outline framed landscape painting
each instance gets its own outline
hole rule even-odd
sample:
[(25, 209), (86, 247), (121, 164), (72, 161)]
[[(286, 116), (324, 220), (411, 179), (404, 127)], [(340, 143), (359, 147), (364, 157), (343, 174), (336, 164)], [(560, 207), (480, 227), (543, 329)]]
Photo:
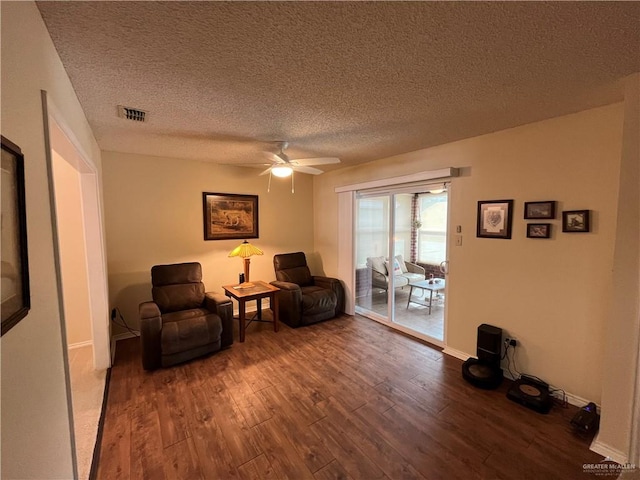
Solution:
[(477, 237), (490, 238), (507, 239), (511, 239), (513, 200), (493, 200), (491, 201), (478, 201), (477, 220)]
[(251, 238), (258, 238), (259, 221), (258, 210), (258, 195), (249, 195), (203, 192), (203, 206), (204, 240), (246, 239)]
[(30, 295), (27, 244), (24, 159), (20, 148), (2, 135), (1, 140), (2, 151), (1, 156), (1, 288), (1, 336), (6, 333), (21, 320), (26, 316), (30, 308)]

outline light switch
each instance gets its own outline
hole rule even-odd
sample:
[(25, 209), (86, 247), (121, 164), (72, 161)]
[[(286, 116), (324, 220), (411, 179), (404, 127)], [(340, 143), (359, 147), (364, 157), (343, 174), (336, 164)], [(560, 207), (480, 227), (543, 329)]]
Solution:
[(462, 235), (456, 235), (455, 238), (455, 246), (462, 246)]

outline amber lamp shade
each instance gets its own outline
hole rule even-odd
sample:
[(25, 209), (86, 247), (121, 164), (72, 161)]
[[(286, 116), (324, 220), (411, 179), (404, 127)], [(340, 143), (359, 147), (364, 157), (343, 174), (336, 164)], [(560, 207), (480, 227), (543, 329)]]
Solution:
[(246, 239), (244, 242), (229, 253), (228, 257), (239, 257), (243, 259), (244, 265), (245, 284), (249, 284), (250, 257), (254, 255), (263, 255), (263, 251), (249, 243)]

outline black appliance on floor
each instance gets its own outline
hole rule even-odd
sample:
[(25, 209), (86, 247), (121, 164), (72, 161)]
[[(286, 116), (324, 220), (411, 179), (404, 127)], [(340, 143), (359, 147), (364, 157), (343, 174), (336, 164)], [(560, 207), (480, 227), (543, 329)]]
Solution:
[(462, 370), (463, 378), (476, 387), (487, 389), (494, 389), (499, 387), (503, 379), (503, 371), (500, 366), (502, 343), (502, 329), (488, 324), (482, 324), (478, 327), (477, 336), (477, 358), (470, 358), (463, 363)]
[(576, 432), (583, 434), (586, 434), (594, 432), (599, 428), (600, 417), (597, 411), (596, 403), (590, 402), (589, 404), (581, 408), (574, 416), (571, 421), (571, 424)]
[(553, 399), (550, 393), (548, 384), (536, 377), (524, 374), (522, 374), (518, 380), (514, 381), (507, 393), (507, 398), (535, 411), (545, 414), (549, 412), (553, 403)]

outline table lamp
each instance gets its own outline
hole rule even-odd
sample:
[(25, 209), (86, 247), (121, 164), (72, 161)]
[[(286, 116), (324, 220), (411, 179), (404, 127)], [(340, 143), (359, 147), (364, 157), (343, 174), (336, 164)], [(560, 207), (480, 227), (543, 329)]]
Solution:
[(245, 239), (244, 242), (233, 250), (227, 257), (241, 257), (244, 262), (244, 269), (245, 281), (239, 286), (246, 287), (250, 287), (254, 285), (249, 282), (250, 257), (254, 255), (263, 255), (263, 251), (256, 247), (252, 245)]

